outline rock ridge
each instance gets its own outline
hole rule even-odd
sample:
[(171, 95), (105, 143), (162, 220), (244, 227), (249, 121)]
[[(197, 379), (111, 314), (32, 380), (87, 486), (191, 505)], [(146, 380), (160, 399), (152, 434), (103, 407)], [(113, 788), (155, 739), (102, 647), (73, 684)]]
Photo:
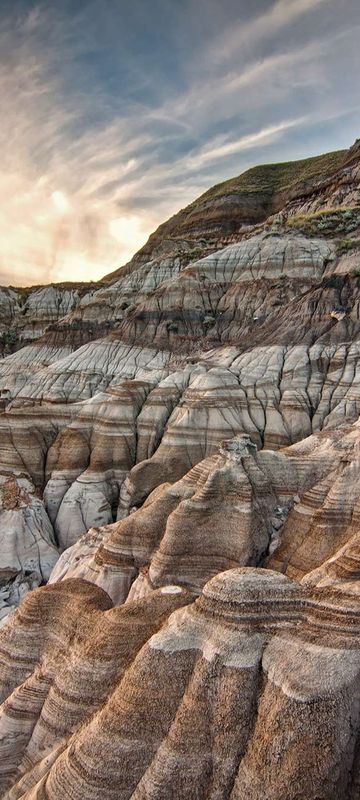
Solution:
[(360, 149), (358, 140), (350, 149), (288, 164), (262, 165), (214, 187), (162, 225), (129, 264), (95, 284), (0, 289), (0, 550), (0, 795), (3, 800), (169, 800), (358, 800), (360, 791), (360, 418)]

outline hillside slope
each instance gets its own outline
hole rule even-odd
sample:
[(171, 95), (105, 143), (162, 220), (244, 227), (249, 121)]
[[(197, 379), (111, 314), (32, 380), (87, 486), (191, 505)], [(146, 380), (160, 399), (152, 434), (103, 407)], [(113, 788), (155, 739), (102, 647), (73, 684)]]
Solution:
[(213, 188), (161, 226), (129, 264), (96, 284), (0, 290), (0, 319), (5, 356), (0, 362), (0, 792), (2, 800), (126, 800), (358, 800), (360, 791), (360, 371), (360, 141), (348, 150), (287, 164), (260, 166)]

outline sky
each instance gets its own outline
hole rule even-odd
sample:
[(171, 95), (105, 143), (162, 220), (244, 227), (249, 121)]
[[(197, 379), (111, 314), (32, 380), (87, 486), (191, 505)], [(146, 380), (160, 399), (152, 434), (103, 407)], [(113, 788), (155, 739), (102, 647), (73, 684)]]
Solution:
[(295, 159), (350, 146), (360, 135), (360, 0), (171, 0), (0, 0), (0, 284), (26, 286), (45, 282), (96, 280), (127, 262), (158, 225), (215, 183), (237, 175), (255, 164)]

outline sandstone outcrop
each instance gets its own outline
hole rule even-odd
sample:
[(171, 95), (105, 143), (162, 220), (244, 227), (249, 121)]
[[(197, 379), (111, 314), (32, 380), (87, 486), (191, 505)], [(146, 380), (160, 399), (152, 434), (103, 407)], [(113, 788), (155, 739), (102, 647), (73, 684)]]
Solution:
[(69, 313), (79, 305), (90, 302), (92, 296), (99, 288), (92, 283), (88, 284), (76, 284), (66, 283), (39, 287), (31, 287), (27, 289), (0, 287), (0, 348), (1, 355), (7, 355), (42, 335), (49, 326)]
[[(271, 570), (244, 568), (220, 573), (205, 586), (199, 599), (191, 603), (191, 595), (174, 586), (152, 592), (149, 597), (111, 610), (106, 593), (81, 581), (71, 581), (32, 593), (2, 633), (1, 646), (5, 666), (3, 688), (7, 699), (1, 708), (0, 727), (2, 748), (11, 747), (11, 756), (1, 769), (4, 798), (31, 800), (71, 796), (86, 800), (99, 797), (116, 798), (243, 798), (340, 798), (357, 797), (358, 779), (360, 620), (357, 596), (341, 595), (330, 589), (310, 590)], [(20, 651), (26, 658), (19, 668)]]
[(0, 550), (1, 556), (0, 579), (0, 620), (13, 610), (28, 591), (47, 581), (58, 558), (58, 552), (51, 524), (42, 501), (36, 494), (34, 485), (23, 475), (12, 476), (0, 475)]
[(360, 142), (348, 150), (298, 162), (256, 168), (211, 190), (159, 228), (129, 264), (96, 284), (0, 289), (0, 550), (0, 788), (2, 800), (112, 800), (209, 800), (358, 800), (360, 789), (359, 625), (360, 621), (360, 419)]

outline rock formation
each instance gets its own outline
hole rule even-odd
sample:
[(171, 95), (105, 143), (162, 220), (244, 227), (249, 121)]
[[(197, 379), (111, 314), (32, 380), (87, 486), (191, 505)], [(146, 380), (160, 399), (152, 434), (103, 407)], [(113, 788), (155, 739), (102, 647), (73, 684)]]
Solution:
[(220, 573), (207, 583), (196, 602), (179, 587), (165, 587), (152, 592), (149, 597), (110, 609), (107, 594), (83, 581), (68, 581), (31, 593), (2, 634), (3, 682), (7, 698), (2, 707), (0, 726), (3, 753), (10, 752), (0, 767), (4, 798), (84, 798), (206, 798), (341, 798), (358, 796), (359, 726), (360, 615), (357, 596), (329, 589), (309, 589), (272, 570), (239, 568)]
[(360, 793), (360, 582), (360, 376), (360, 141), (349, 150), (292, 163), (259, 167), (213, 188), (158, 229), (131, 262), (97, 284), (0, 290), (0, 402), (0, 796), (5, 800), (113, 800), (358, 800)]

